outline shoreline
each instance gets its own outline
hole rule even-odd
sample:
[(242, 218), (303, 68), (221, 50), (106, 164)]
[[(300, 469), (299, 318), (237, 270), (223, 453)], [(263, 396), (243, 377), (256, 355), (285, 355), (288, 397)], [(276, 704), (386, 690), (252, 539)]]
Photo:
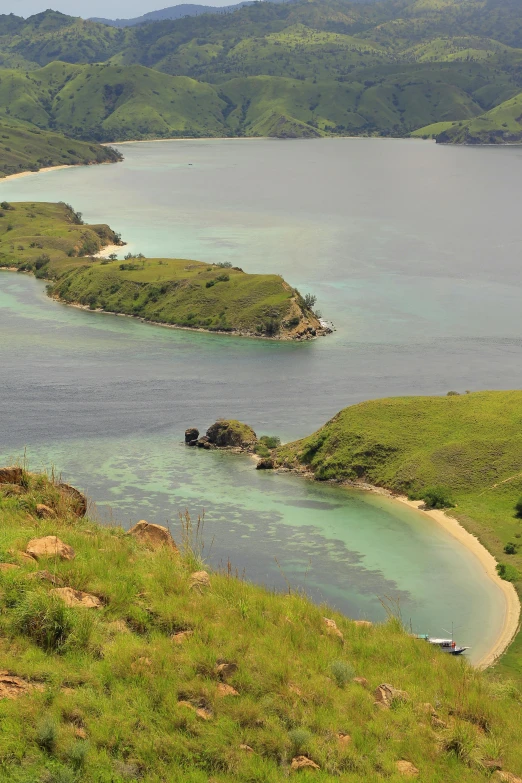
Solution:
[[(71, 168), (77, 168), (82, 166), (85, 164), (63, 164), (60, 165), (42, 168), (37, 171), (25, 171), (9, 175), (1, 179), (0, 183), (10, 180), (18, 179), (37, 174), (54, 171)], [(97, 165), (103, 165), (102, 163)]]
[[(51, 296), (50, 299), (55, 302), (64, 306), (79, 309), (84, 311), (118, 317), (130, 318), (145, 324), (153, 326), (159, 326), (164, 328), (214, 335), (247, 338), (259, 340), (265, 340), (278, 343), (288, 342), (299, 343), (306, 343), (328, 335), (331, 332), (324, 332), (313, 337), (302, 339), (269, 337), (253, 334), (248, 332), (234, 331), (211, 330), (200, 327), (191, 327), (148, 320), (142, 317), (128, 313), (123, 313), (107, 311), (99, 308), (92, 310), (88, 305), (84, 305), (77, 303), (62, 301), (61, 299)], [(12, 268), (4, 267), (0, 267), (1, 270), (8, 271), (19, 271), (17, 267)]]
[[(122, 162), (122, 159), (117, 161), (107, 161), (88, 163), (68, 164), (64, 164), (41, 168), (37, 171), (26, 171), (20, 172), (6, 176), (0, 179), (0, 184), (5, 181), (23, 178), (29, 176), (61, 170), (73, 168), (84, 168), (94, 166), (99, 166), (112, 165), (119, 162)], [(112, 146), (112, 144), (99, 145), (102, 146)]]
[(491, 648), (477, 661), (471, 664), (474, 668), (485, 669), (495, 664), (513, 641), (519, 630), (521, 607), (520, 600), (513, 584), (500, 578), (496, 570), (497, 562), (495, 558), (478, 538), (464, 528), (456, 518), (449, 515), (443, 510), (429, 509), (423, 508), (423, 501), (409, 500), (406, 496), (393, 494), (390, 490), (369, 484), (358, 484), (354, 482), (345, 482), (340, 485), (353, 489), (357, 489), (380, 495), (407, 506), (428, 517), (442, 527), (471, 553), (479, 562), (485, 574), (501, 591), (505, 600), (505, 610), (501, 634)]

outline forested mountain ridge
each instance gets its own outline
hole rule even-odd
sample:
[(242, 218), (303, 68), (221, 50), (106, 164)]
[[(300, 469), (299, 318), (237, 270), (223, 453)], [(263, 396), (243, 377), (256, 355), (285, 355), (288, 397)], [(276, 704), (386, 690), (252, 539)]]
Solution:
[[(516, 105), (522, 92), (522, 6), (513, 0), (385, 0), (373, 3), (352, 3), (341, 0), (300, 0), (290, 3), (254, 3), (231, 13), (152, 22), (122, 29), (49, 11), (24, 20), (13, 15), (0, 16), (0, 103), (0, 111), (40, 127), (62, 131), (79, 138), (107, 141), (186, 135), (249, 135), (308, 136), (327, 134), (379, 134), (403, 136), (436, 123), (445, 123), (443, 140), (512, 142), (522, 139), (522, 125), (517, 114), (506, 123), (505, 110), (493, 111), (506, 102)], [(56, 60), (67, 64), (60, 78)]]

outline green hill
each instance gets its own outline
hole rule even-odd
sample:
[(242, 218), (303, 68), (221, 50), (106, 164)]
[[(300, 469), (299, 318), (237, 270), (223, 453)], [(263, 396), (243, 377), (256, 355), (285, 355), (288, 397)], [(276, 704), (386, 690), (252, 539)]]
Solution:
[(453, 123), (436, 136), (437, 142), (446, 143), (486, 144), (517, 143), (522, 142), (522, 92), (513, 98), (500, 104), (486, 113), (466, 122)]
[(0, 178), (25, 171), (37, 171), (41, 168), (62, 165), (73, 165), (114, 162), (121, 160), (121, 154), (108, 147), (101, 146), (95, 143), (88, 143), (67, 138), (60, 134), (40, 130), (34, 127), (22, 125), (17, 123), (0, 121)]
[[(316, 433), (302, 440), (283, 446), (275, 452), (277, 463), (300, 470), (312, 471), (316, 479), (368, 483), (420, 498), (437, 486), (456, 506), (448, 510), (488, 548), (504, 567), (504, 573), (522, 592), (522, 524), (515, 512), (515, 505), (522, 496), (522, 391), (501, 392), (481, 392), (443, 397), (406, 397), (370, 401), (344, 409)], [(520, 635), (502, 664), (522, 677), (522, 639)], [(509, 555), (504, 548), (511, 542), (515, 550)]]
[(39, 277), (54, 281), (48, 288), (50, 294), (62, 301), (108, 312), (127, 314), (163, 324), (279, 339), (307, 339), (326, 332), (303, 297), (278, 275), (247, 274), (238, 268), (177, 259), (147, 259), (141, 255), (128, 258), (124, 261), (96, 260), (92, 257), (103, 247), (122, 241), (107, 225), (84, 225), (79, 214), (66, 204), (26, 203), (4, 204), (0, 208), (0, 266), (34, 273)]
[[(325, 607), (316, 607), (298, 593), (276, 594), (225, 573), (204, 571), (195, 525), (187, 517), (175, 535), (179, 552), (166, 531), (141, 523), (130, 536), (118, 527), (100, 527), (73, 508), (70, 492), (41, 475), (0, 471), (0, 652), (0, 707), (2, 720), (0, 782), (87, 783), (141, 781), (145, 783), (280, 783), (284, 780), (399, 783), (409, 778), (439, 783), (515, 780), (522, 770), (520, 691), (512, 684), (498, 680), (408, 635), (396, 620), (372, 627), (352, 621)], [(490, 776), (499, 767), (514, 777)]]
[[(272, 135), (283, 137), (311, 137), (324, 134), (375, 134), (403, 136), (440, 122), (468, 123), (519, 95), (522, 89), (522, 6), (510, 0), (388, 0), (369, 3), (351, 3), (346, 0), (300, 0), (290, 3), (255, 3), (231, 13), (167, 20), (120, 29), (50, 11), (25, 20), (11, 15), (0, 17), (0, 114), (88, 140), (109, 141), (177, 136)], [(513, 128), (500, 111), (483, 120), (488, 132), (452, 132), (450, 141), (513, 139)]]

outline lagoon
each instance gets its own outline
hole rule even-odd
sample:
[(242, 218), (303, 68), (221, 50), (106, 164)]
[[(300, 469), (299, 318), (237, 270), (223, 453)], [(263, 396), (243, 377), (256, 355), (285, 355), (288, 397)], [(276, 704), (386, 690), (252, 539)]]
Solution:
[(176, 527), (177, 513), (188, 508), (194, 517), (205, 511), (207, 558), (215, 567), (228, 561), (249, 578), (283, 589), (289, 583), (357, 618), (380, 619), (385, 615), (379, 599), (393, 597), (414, 629), (439, 634), (454, 621), (459, 639), (472, 644), (476, 659), (500, 629), (503, 599), (473, 556), (422, 515), (382, 498), (306, 482), (294, 477), (259, 474), (245, 457), (187, 450), (181, 441), (185, 426), (206, 427), (219, 416), (233, 416), (251, 423), (259, 433), (275, 433), (286, 439), (310, 433), (343, 406), (372, 397), (520, 386), (522, 359), (519, 263), (522, 235), (518, 214), (521, 149), (447, 148), (416, 141), (326, 139), (309, 141), (229, 140), (123, 144), (124, 164), (51, 172), (0, 183), (1, 200), (68, 200), (90, 222), (107, 222), (129, 242), (129, 249), (152, 255), (231, 261), (249, 271), (278, 272), (303, 292), (316, 292), (323, 315), (334, 322), (336, 333), (310, 344), (281, 344), (164, 329), (123, 318), (74, 310), (48, 300), (39, 280), (0, 272), (0, 364), (2, 377), (1, 456), (20, 456), (26, 446), (31, 468), (53, 465), (96, 500), (99, 515), (129, 524), (142, 518)]

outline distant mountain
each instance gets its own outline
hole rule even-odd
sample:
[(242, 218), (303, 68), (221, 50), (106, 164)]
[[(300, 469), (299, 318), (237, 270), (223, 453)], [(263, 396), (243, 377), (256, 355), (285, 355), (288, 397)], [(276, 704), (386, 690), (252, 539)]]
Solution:
[[(152, 22), (168, 20), (173, 20), (191, 16), (197, 16), (203, 14), (214, 14), (227, 13), (238, 9), (244, 6), (253, 4), (256, 0), (247, 0), (236, 4), (219, 7), (205, 5), (191, 4), (180, 4), (163, 9), (147, 13), (139, 17), (128, 19), (118, 19), (114, 20), (102, 18), (90, 18), (89, 21), (97, 22), (116, 27), (124, 28)], [(272, 2), (283, 2), (283, 0), (272, 0)]]

